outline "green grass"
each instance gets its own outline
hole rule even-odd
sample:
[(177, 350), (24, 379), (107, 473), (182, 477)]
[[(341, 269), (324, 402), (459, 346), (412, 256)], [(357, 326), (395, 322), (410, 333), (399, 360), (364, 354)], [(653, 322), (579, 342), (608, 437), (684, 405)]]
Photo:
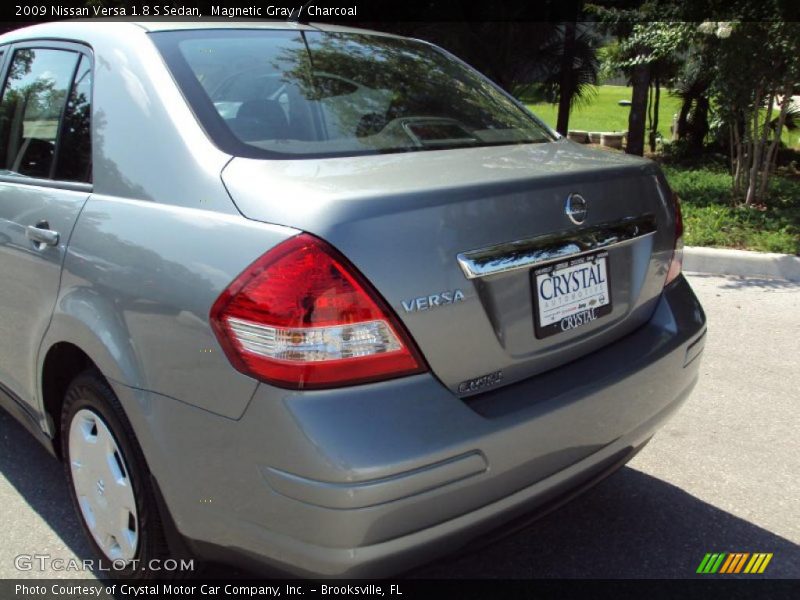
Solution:
[(699, 246), (724, 247), (793, 254), (800, 254), (800, 180), (786, 177), (774, 176), (771, 181), (769, 199), (765, 205), (757, 208), (734, 206), (731, 197), (731, 179), (726, 171), (713, 167), (703, 167), (690, 170), (683, 167), (664, 166), (664, 171), (674, 191), (678, 193), (682, 201), (686, 245)]
[[(664, 170), (672, 186), (682, 199), (686, 245), (723, 247), (796, 254), (800, 254), (800, 179), (773, 175), (770, 186), (769, 199), (764, 206), (753, 208), (734, 205), (731, 194), (731, 177), (722, 166), (694, 164), (690, 166), (665, 165)], [(573, 130), (600, 131), (627, 131), (629, 107), (618, 106), (618, 100), (631, 98), (631, 87), (605, 85), (599, 87), (597, 96), (586, 104), (575, 108), (571, 113), (569, 128)], [(680, 109), (680, 100), (662, 89), (659, 116), (659, 131), (665, 140), (671, 140), (670, 128), (673, 117)], [(527, 104), (529, 108), (549, 125), (555, 127), (557, 116), (557, 105), (546, 103)], [(784, 131), (782, 139), (789, 146), (800, 146), (800, 129), (793, 132)]]
[[(629, 107), (617, 105), (619, 100), (631, 100), (631, 87), (604, 85), (597, 88), (597, 96), (584, 105), (578, 106), (573, 109), (570, 116), (569, 126), (570, 130), (579, 130), (609, 132), (620, 132), (628, 130), (628, 121)], [(679, 99), (670, 95), (667, 90), (662, 89), (659, 113), (659, 131), (666, 140), (671, 140), (670, 128), (673, 116), (679, 112), (680, 106)], [(557, 119), (558, 106), (550, 103), (536, 103), (527, 105), (532, 111), (549, 125), (555, 127)]]
[[(604, 85), (597, 88), (597, 96), (589, 100), (587, 104), (575, 107), (571, 112), (569, 126), (570, 130), (578, 130), (608, 132), (622, 132), (628, 129), (629, 107), (619, 106), (618, 100), (631, 100), (632, 87)], [(670, 128), (674, 116), (679, 112), (681, 103), (677, 97), (671, 95), (668, 90), (662, 88), (659, 111), (659, 130), (664, 140), (668, 141), (672, 138)], [(554, 129), (556, 125), (558, 106), (550, 103), (527, 104), (528, 108)], [(800, 147), (800, 128), (793, 131), (784, 130), (781, 139), (788, 147)]]

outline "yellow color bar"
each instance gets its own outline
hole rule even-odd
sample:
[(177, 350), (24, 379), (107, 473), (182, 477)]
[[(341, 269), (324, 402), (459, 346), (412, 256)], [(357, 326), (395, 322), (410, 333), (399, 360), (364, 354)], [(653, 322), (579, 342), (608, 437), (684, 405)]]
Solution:
[(765, 558), (761, 565), (759, 570), (758, 573), (764, 573), (765, 570), (767, 566), (771, 560), (773, 556), (773, 552), (765, 555)]
[(748, 574), (752, 572), (753, 567), (756, 561), (758, 560), (759, 554), (755, 553), (750, 560), (745, 569), (744, 572)]
[(763, 553), (757, 553), (753, 555), (754, 560), (748, 565), (749, 571), (746, 570), (746, 572), (753, 573), (758, 573), (758, 569), (759, 569), (766, 555)]

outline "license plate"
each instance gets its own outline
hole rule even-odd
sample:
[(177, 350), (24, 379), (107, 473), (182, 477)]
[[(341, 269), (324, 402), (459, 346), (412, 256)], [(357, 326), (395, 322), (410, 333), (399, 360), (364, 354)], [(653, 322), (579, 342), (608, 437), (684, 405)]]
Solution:
[(540, 339), (584, 326), (610, 313), (612, 309), (608, 271), (608, 252), (601, 252), (596, 254), (578, 258), (534, 269), (532, 273), (534, 308), (535, 336)]

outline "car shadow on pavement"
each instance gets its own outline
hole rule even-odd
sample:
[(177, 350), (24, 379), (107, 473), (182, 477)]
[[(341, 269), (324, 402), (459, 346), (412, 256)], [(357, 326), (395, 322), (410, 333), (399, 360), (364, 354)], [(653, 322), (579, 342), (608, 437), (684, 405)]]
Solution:
[(698, 498), (675, 486), (629, 467), (625, 467), (599, 485), (523, 530), (490, 546), (460, 557), (455, 556), (414, 572), (412, 576), (422, 578), (487, 577), (496, 578), (679, 578), (695, 577), (696, 570), (706, 552), (758, 552), (775, 553), (763, 577), (800, 578), (800, 546)]
[[(763, 576), (800, 578), (800, 546), (752, 523), (733, 515), (670, 484), (626, 466), (616, 474), (565, 506), (509, 537), (466, 554), (456, 554), (410, 573), (413, 578), (572, 578), (691, 578), (706, 552), (767, 552), (775, 555)], [(79, 559), (93, 557), (71, 505), (61, 466), (18, 424), (4, 411), (0, 410), (0, 472), (22, 498)], [(248, 577), (238, 569), (215, 564), (202, 574), (209, 577)], [(3, 523), (4, 527), (27, 527), (36, 515), (21, 515), (15, 523)], [(21, 547), (12, 554), (41, 552), (42, 548)]]
[[(92, 550), (85, 538), (74, 511), (69, 495), (62, 464), (51, 455), (12, 417), (0, 408), (0, 475), (6, 479), (24, 501), (55, 533), (75, 556), (55, 556), (53, 544), (46, 549), (26, 546), (15, 549), (13, 555), (41, 553), (49, 554), (54, 558), (73, 558), (84, 559), (93, 558)], [(20, 514), (15, 522), (2, 524), (3, 528), (30, 527), (35, 524), (35, 515)], [(38, 534), (29, 539), (22, 535), (13, 537), (17, 539), (41, 541)], [(2, 565), (0, 569), (8, 576), (14, 566)]]

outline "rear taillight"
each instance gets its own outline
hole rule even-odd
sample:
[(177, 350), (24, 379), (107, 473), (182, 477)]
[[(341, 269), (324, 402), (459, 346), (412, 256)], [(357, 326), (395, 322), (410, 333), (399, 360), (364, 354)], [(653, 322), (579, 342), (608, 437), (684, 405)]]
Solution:
[(672, 196), (673, 202), (673, 207), (675, 223), (675, 235), (674, 248), (665, 283), (665, 286), (672, 282), (680, 275), (682, 267), (684, 242), (683, 241), (683, 225), (680, 201), (678, 195), (673, 192)]
[(292, 389), (336, 387), (376, 381), (423, 372), (427, 368), (418, 350), (393, 312), (352, 264), (330, 245), (309, 234), (301, 234), (276, 246), (245, 270), (216, 300), (210, 312), (211, 325), (228, 358), (235, 367), (244, 373), (278, 386)]

